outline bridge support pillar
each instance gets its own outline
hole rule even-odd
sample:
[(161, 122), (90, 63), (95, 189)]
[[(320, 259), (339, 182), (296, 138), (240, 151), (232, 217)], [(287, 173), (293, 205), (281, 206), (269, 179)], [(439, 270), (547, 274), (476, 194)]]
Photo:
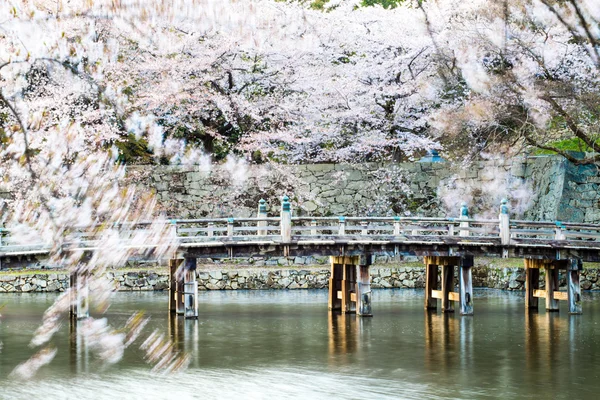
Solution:
[(473, 257), (463, 257), (460, 259), (459, 272), (459, 293), (460, 315), (473, 315), (473, 297), (472, 274), (472, 268), (474, 264)]
[(545, 271), (546, 301), (546, 311), (557, 312), (559, 311), (558, 299), (555, 296), (555, 292), (558, 292), (559, 286), (559, 272), (558, 265), (546, 264), (544, 267)]
[(76, 271), (70, 274), (70, 288), (71, 292), (70, 309), (70, 314), (71, 318), (79, 320), (80, 319), (89, 318), (89, 291), (88, 280), (85, 274), (78, 271)]
[(329, 284), (328, 309), (331, 311), (340, 311), (343, 313), (356, 313), (363, 316), (371, 316), (371, 295), (369, 269), (369, 265), (364, 260), (361, 264), (361, 256), (330, 256), (331, 268), (331, 273)]
[(356, 297), (357, 301), (356, 305), (357, 315), (362, 316), (372, 316), (371, 300), (370, 273), (371, 255), (367, 255), (365, 256), (361, 256), (359, 265), (356, 265)]
[[(577, 314), (581, 314), (581, 291), (579, 279), (582, 267), (581, 260), (576, 259), (564, 260), (525, 259), (526, 279), (526, 296), (525, 303), (527, 309), (538, 309), (538, 298), (545, 298), (545, 307), (547, 312), (555, 312), (559, 311), (559, 300), (569, 301), (569, 313)], [(559, 273), (561, 269), (566, 271), (567, 285), (567, 292), (559, 291)], [(539, 290), (539, 271), (542, 267), (545, 272), (545, 290)]]
[(425, 257), (426, 269), (425, 295), (425, 310), (437, 310), (437, 299), (433, 297), (433, 291), (437, 290), (438, 282), (438, 266), (434, 264), (431, 264), (427, 261), (428, 257)]
[(196, 279), (196, 273), (197, 261), (195, 257), (190, 258), (186, 258), (184, 266), (183, 287), (183, 303), (185, 319), (198, 319), (198, 283)]
[(452, 292), (454, 285), (454, 272), (455, 268), (454, 265), (442, 265), (441, 287), (442, 293), (442, 300), (441, 311), (444, 313), (453, 313), (454, 309), (450, 297), (450, 293)]
[(567, 278), (568, 294), (569, 314), (582, 314), (581, 292), (580, 279), (580, 273), (583, 268), (582, 261), (579, 259), (570, 259), (567, 263)]
[(184, 314), (183, 303), (183, 294), (184, 290), (183, 285), (183, 275), (181, 270), (180, 272), (180, 266), (183, 262), (183, 259), (169, 259), (169, 310), (171, 313)]
[(538, 310), (539, 298), (533, 295), (535, 291), (539, 290), (539, 268), (530, 266), (537, 260), (525, 259), (524, 258), (526, 280), (525, 283), (525, 306), (527, 310)]
[[(442, 300), (441, 312), (455, 312), (451, 301), (458, 301), (460, 304), (460, 311), (461, 315), (473, 315), (472, 275), (473, 257), (469, 256), (462, 257), (444, 256), (425, 256), (424, 261), (426, 267), (425, 298), (425, 309), (431, 309), (435, 310), (437, 307), (437, 298)], [(459, 268), (459, 292), (454, 292), (454, 272), (457, 265)], [(441, 267), (441, 290), (438, 290), (438, 271), (440, 265)]]

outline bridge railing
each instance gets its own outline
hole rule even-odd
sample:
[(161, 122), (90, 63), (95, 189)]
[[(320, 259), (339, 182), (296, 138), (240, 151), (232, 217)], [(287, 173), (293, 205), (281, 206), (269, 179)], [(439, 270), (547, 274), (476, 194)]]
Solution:
[(200, 240), (209, 241), (218, 241), (227, 240), (257, 238), (277, 240), (281, 238), (280, 217), (264, 217), (248, 218), (210, 218), (198, 219), (176, 220), (173, 221), (176, 226), (176, 232), (177, 238), (183, 242), (191, 242)]
[(556, 222), (542, 221), (534, 221), (512, 220), (510, 224), (511, 239), (515, 242), (520, 243), (532, 243), (540, 240), (555, 241), (568, 241), (574, 243), (579, 243), (600, 242), (600, 226), (593, 224)]
[[(157, 240), (161, 237), (156, 230), (168, 229), (172, 231), (171, 238), (182, 243), (193, 243), (212, 242), (216, 245), (220, 243), (240, 241), (252, 241), (286, 243), (298, 240), (364, 240), (427, 241), (448, 241), (452, 243), (485, 243), (508, 246), (513, 245), (556, 246), (557, 242), (575, 246), (600, 247), (600, 224), (515, 220), (510, 220), (507, 200), (501, 202), (499, 219), (470, 219), (466, 203), (461, 206), (459, 218), (398, 216), (394, 217), (292, 217), (291, 205), (286, 195), (282, 201), (279, 216), (268, 217), (266, 201), (260, 200), (256, 217), (244, 218), (208, 218), (118, 223), (108, 231), (108, 239), (115, 238), (124, 246), (134, 246), (138, 243), (148, 243), (147, 238), (156, 235)], [(38, 233), (25, 231), (20, 227), (10, 228), (0, 228), (0, 255), (14, 255), (36, 254), (50, 251), (55, 244), (44, 242)], [(71, 228), (62, 238), (63, 249), (92, 249), (107, 242), (107, 230), (84, 226)]]

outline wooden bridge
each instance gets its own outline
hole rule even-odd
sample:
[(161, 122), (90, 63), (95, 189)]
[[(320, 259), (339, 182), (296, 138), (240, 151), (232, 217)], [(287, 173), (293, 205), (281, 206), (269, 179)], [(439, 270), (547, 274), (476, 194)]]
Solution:
[[(583, 262), (600, 262), (600, 225), (576, 223), (510, 220), (508, 201), (502, 199), (498, 219), (471, 219), (464, 203), (457, 218), (391, 217), (293, 217), (289, 199), (286, 195), (282, 200), (279, 216), (269, 218), (265, 201), (259, 201), (257, 217), (251, 218), (225, 218), (179, 219), (167, 221), (178, 244), (178, 255), (169, 262), (172, 280), (169, 309), (190, 318), (197, 317), (196, 258), (274, 257), (289, 256), (331, 256), (331, 275), (329, 287), (329, 308), (347, 313), (354, 312), (360, 315), (371, 315), (371, 293), (369, 281), (369, 268), (373, 256), (384, 255), (392, 256), (409, 255), (423, 256), (426, 268), (425, 308), (436, 308), (440, 298), (442, 312), (453, 312), (452, 302), (458, 302), (461, 314), (470, 316), (473, 312), (471, 268), (475, 257), (523, 258), (526, 271), (526, 308), (538, 308), (538, 298), (544, 298), (547, 311), (558, 311), (558, 300), (568, 301), (570, 313), (581, 313), (581, 293), (579, 277)], [(21, 243), (11, 240), (10, 229), (4, 229), (0, 238), (0, 258), (17, 257), (49, 253), (50, 247), (41, 243)], [(66, 241), (65, 250), (94, 251), (96, 244), (93, 239), (80, 232), (78, 236)], [(150, 223), (139, 222), (134, 224), (123, 224), (121, 246), (136, 247), (134, 236)], [(558, 292), (558, 280), (561, 269), (567, 276), (568, 292)], [(545, 269), (545, 290), (539, 290), (539, 269)], [(453, 292), (455, 268), (458, 268), (459, 292)]]

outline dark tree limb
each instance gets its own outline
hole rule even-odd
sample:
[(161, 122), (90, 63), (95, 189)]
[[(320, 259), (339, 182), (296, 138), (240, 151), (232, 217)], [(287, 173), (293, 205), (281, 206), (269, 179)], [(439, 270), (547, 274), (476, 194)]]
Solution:
[(579, 128), (569, 113), (562, 107), (558, 103), (554, 98), (548, 95), (546, 95), (539, 98), (549, 103), (555, 111), (565, 119), (567, 125), (574, 135), (585, 143), (589, 147), (595, 152), (600, 152), (600, 145), (593, 140), (584, 132)]

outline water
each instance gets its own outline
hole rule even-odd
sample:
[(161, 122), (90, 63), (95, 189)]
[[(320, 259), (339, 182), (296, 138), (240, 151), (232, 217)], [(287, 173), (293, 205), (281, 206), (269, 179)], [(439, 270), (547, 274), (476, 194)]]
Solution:
[(53, 342), (60, 349), (55, 360), (30, 381), (17, 381), (8, 377), (13, 368), (35, 351), (27, 346), (44, 310), (55, 298), (55, 294), (1, 294), (0, 340), (4, 343), (0, 358), (0, 398), (119, 398), (138, 399), (157, 398), (271, 399), (304, 398), (319, 399), (345, 398), (468, 399), (523, 398), (584, 399), (597, 397), (600, 367), (600, 293), (584, 293), (584, 316), (569, 316), (562, 303), (560, 313), (526, 314), (522, 294), (487, 290), (476, 291), (474, 317), (425, 313), (423, 309), (423, 290), (380, 290), (373, 293), (374, 318), (328, 314), (326, 291), (213, 291), (200, 293), (200, 320), (196, 322), (168, 317), (166, 293), (117, 293), (107, 315), (116, 326), (124, 323), (134, 310), (143, 309), (152, 317), (150, 329), (157, 328), (173, 336), (179, 348), (192, 354), (191, 366), (186, 372), (176, 375), (158, 375), (151, 372), (140, 351), (130, 347), (121, 363), (108, 367), (70, 342), (69, 327), (65, 324)]

